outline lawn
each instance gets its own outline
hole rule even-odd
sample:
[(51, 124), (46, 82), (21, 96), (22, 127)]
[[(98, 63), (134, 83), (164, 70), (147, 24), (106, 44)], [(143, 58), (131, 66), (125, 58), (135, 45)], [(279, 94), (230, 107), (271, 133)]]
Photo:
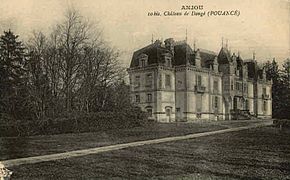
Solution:
[(215, 122), (184, 123), (174, 124), (176, 123), (165, 124), (163, 123), (151, 124), (145, 127), (139, 127), (127, 129), (114, 130), (103, 132), (72, 134), (64, 134), (44, 136), (16, 137), (0, 138), (0, 160), (14, 159), (17, 158), (34, 156), (58, 153), (82, 149), (104, 146), (135, 141), (153, 139), (172, 136), (176, 136), (202, 132), (211, 131), (234, 127), (247, 126), (245, 125), (260, 123), (261, 121), (217, 121)]
[(13, 179), (165, 179), (266, 179), (290, 179), (290, 129), (280, 130), (273, 127), (264, 127), (258, 128), (192, 139), (137, 147), (103, 153), (99, 154), (48, 162), (10, 167), (13, 172)]
[(45, 136), (16, 137), (8, 138), (0, 138), (0, 160), (14, 159), (17, 158), (34, 156), (51, 154), (65, 152), (75, 150), (98, 147), (141, 140), (155, 139), (164, 137), (184, 135), (194, 133), (210, 131), (224, 129), (232, 127), (246, 126), (246, 125), (259, 123), (262, 121), (220, 121), (216, 122), (183, 123), (176, 124), (174, 123), (162, 124), (158, 123), (149, 125), (145, 127), (139, 127), (128, 129), (113, 130), (104, 132), (73, 134), (64, 134)]

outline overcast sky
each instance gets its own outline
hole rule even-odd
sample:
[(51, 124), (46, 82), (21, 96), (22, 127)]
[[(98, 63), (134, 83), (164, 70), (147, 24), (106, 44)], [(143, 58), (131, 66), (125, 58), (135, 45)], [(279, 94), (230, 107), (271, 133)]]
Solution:
[[(191, 0), (185, 1), (167, 0), (83, 0), (20, 0), (0, 0), (0, 31), (10, 28), (24, 40), (28, 38), (33, 30), (40, 30), (45, 32), (49, 32), (51, 26), (61, 17), (68, 6), (73, 6), (85, 16), (95, 21), (99, 21), (104, 33), (105, 39), (125, 53), (122, 58), (125, 65), (129, 64), (133, 52), (138, 49), (151, 43), (151, 38), (153, 33), (154, 39), (164, 39), (171, 37), (177, 40), (184, 40), (186, 35), (186, 28), (188, 33), (188, 42), (192, 45), (195, 38), (197, 47), (218, 52), (221, 47), (221, 38), (228, 39), (228, 45), (234, 53), (239, 51), (244, 59), (251, 58), (254, 50), (256, 53), (256, 59), (261, 60), (268, 60), (274, 57), (280, 62), (290, 56), (290, 5), (289, 1), (269, 0), (218, 0), (195, 1)], [(158, 11), (180, 11), (182, 5), (203, 5), (204, 11), (217, 10), (240, 10), (240, 16), (226, 17), (167, 17), (163, 16), (157, 17), (149, 17), (147, 12)]]

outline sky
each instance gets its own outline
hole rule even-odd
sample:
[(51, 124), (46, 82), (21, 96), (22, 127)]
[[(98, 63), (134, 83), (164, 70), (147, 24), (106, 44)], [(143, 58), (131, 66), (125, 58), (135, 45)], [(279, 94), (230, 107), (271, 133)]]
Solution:
[[(122, 52), (122, 62), (125, 67), (129, 65), (133, 52), (151, 43), (152, 35), (154, 40), (158, 39), (164, 40), (170, 37), (174, 38), (176, 41), (183, 40), (187, 37), (187, 42), (192, 45), (195, 38), (196, 47), (217, 52), (220, 50), (223, 37), (225, 43), (228, 39), (228, 46), (232, 52), (239, 52), (244, 59), (248, 59), (253, 57), (253, 51), (258, 62), (262, 62), (275, 58), (279, 63), (290, 57), (290, 0), (186, 0), (117, 0), (20, 0), (0, 0), (0, 33), (10, 28), (24, 40), (28, 39), (31, 35), (33, 30), (49, 33), (52, 26), (61, 18), (68, 7), (72, 6), (79, 11), (83, 16), (87, 17), (91, 20), (98, 23), (103, 32), (104, 38), (113, 46), (117, 48)], [(202, 17), (194, 16), (164, 16), (163, 11), (186, 12), (180, 8), (184, 5), (203, 5), (201, 12), (221, 10), (239, 10), (240, 16), (206, 16)], [(161, 12), (162, 16), (148, 16), (148, 12), (153, 12), (155, 11)]]

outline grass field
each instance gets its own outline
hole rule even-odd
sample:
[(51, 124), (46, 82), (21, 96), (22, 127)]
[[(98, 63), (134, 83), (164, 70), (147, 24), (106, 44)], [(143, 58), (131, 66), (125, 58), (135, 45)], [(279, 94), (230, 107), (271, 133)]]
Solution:
[(145, 127), (140, 127), (129, 129), (124, 129), (92, 133), (70, 134), (63, 134), (47, 136), (37, 136), (13, 138), (0, 138), (0, 160), (13, 159), (17, 158), (34, 156), (51, 154), (76, 150), (90, 148), (135, 141), (142, 140), (154, 139), (163, 137), (183, 135), (187, 134), (210, 131), (224, 129), (234, 127), (245, 126), (251, 124), (259, 123), (261, 121), (220, 121), (218, 122), (188, 123), (173, 124), (175, 123), (167, 124), (152, 124)]
[(137, 147), (93, 155), (48, 162), (26, 165), (17, 166), (9, 168), (14, 172), (13, 179), (165, 179), (266, 179), (290, 179), (290, 129), (280, 130), (273, 127), (258, 128), (192, 139)]

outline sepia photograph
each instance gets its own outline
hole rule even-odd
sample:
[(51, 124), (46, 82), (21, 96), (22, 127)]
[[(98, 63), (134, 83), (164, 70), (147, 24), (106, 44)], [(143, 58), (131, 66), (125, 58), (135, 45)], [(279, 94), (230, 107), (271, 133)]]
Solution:
[(189, 180), (290, 179), (290, 0), (158, 0), (63, 0), (0, 0), (0, 180), (17, 180), (116, 179)]

